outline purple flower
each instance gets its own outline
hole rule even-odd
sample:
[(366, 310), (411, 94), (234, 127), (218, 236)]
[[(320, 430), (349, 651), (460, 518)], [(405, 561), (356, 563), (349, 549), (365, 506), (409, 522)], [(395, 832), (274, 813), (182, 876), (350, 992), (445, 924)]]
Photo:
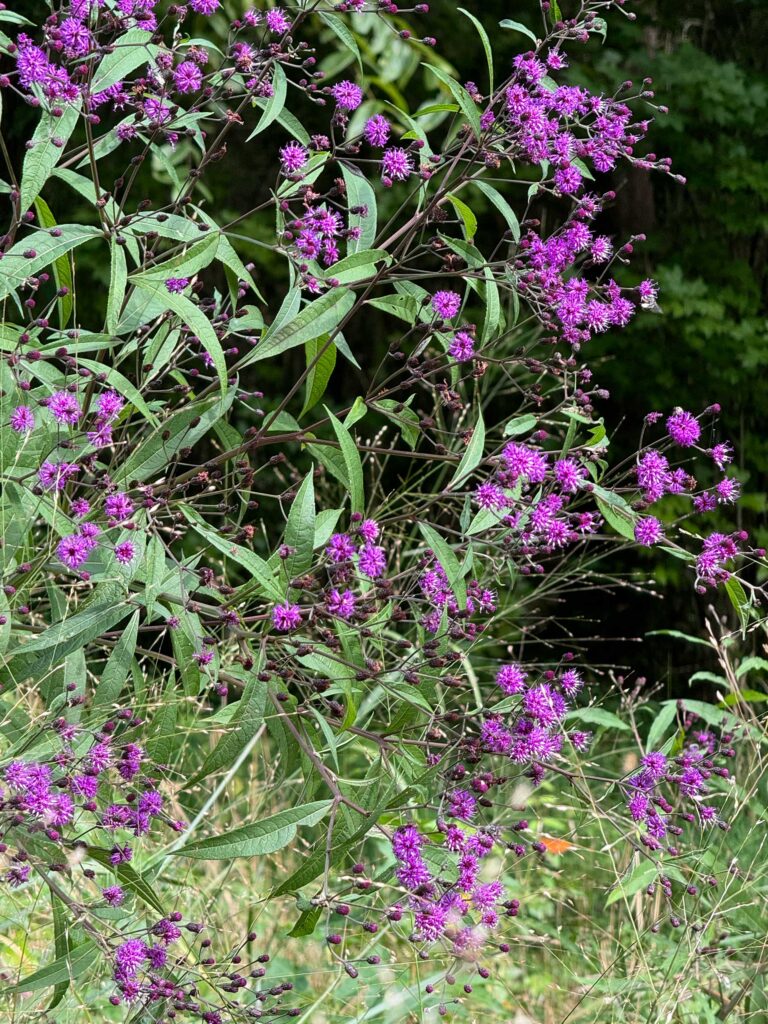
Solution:
[(308, 162), (309, 156), (308, 151), (302, 146), (295, 142), (291, 142), (280, 149), (280, 155), (283, 171), (287, 174), (292, 174), (300, 170)]
[(145, 115), (152, 125), (156, 126), (161, 126), (170, 122), (171, 118), (171, 110), (169, 106), (156, 97), (149, 97), (144, 102), (143, 107)]
[(716, 484), (714, 489), (718, 504), (727, 504), (734, 503), (738, 500), (740, 493), (740, 483), (737, 479), (729, 477), (724, 477)]
[(327, 599), (326, 605), (330, 613), (346, 620), (350, 619), (354, 615), (356, 607), (356, 597), (352, 591), (348, 589), (342, 592), (336, 589), (333, 589)]
[(269, 30), (275, 34), (282, 34), (288, 31), (290, 27), (290, 21), (281, 10), (276, 8), (266, 12), (266, 23)]
[(501, 882), (496, 881), (489, 883), (481, 884), (475, 887), (471, 896), (473, 904), (479, 909), (490, 909), (501, 900), (504, 894), (504, 888)]
[(476, 815), (477, 803), (476, 799), (472, 794), (462, 789), (453, 791), (449, 796), (449, 812), (451, 816), (469, 821)]
[(210, 15), (220, 8), (220, 0), (188, 0), (193, 11), (200, 14)]
[(34, 415), (31, 409), (26, 406), (18, 406), (13, 411), (10, 418), (10, 425), (13, 430), (19, 433), (27, 432), (33, 429), (35, 425)]
[(659, 520), (651, 515), (638, 520), (635, 526), (634, 533), (635, 539), (641, 546), (652, 546), (662, 540), (664, 536), (663, 528)]
[(274, 607), (272, 614), (272, 621), (275, 628), (280, 631), (286, 632), (296, 628), (301, 622), (301, 612), (299, 604), (285, 603)]
[(175, 87), (179, 93), (188, 93), (198, 90), (202, 84), (202, 73), (198, 65), (193, 61), (189, 60), (185, 60), (178, 65), (173, 74)]
[(450, 355), (458, 362), (465, 362), (471, 360), (474, 355), (474, 348), (475, 340), (467, 331), (458, 331), (454, 336), (448, 350)]
[(364, 135), (368, 143), (373, 146), (379, 147), (383, 147), (387, 144), (391, 131), (391, 127), (386, 118), (378, 113), (367, 120), (364, 127)]
[(128, 564), (134, 559), (136, 552), (135, 546), (132, 541), (126, 540), (115, 545), (114, 552), (116, 561), (121, 564)]
[(717, 467), (722, 471), (726, 465), (733, 461), (733, 449), (729, 442), (725, 442), (714, 446), (707, 453), (712, 459)]
[(332, 87), (331, 92), (340, 110), (349, 111), (353, 111), (362, 104), (363, 94), (362, 89), (354, 83), (348, 80), (343, 80)]
[(598, 264), (606, 262), (610, 259), (613, 251), (613, 246), (610, 240), (607, 236), (597, 236), (593, 242), (590, 251), (590, 256), (593, 262)]
[(117, 981), (131, 980), (136, 975), (146, 959), (148, 950), (146, 945), (141, 939), (130, 939), (117, 948), (114, 955), (115, 969), (114, 974)]
[(174, 294), (182, 293), (189, 284), (191, 279), (184, 277), (180, 278), (171, 278), (166, 280), (165, 283), (168, 292)]
[(440, 290), (434, 294), (431, 301), (432, 309), (439, 318), (448, 320), (453, 318), (458, 312), (461, 306), (461, 295), (457, 292), (445, 290)]
[(356, 551), (354, 543), (347, 534), (337, 534), (332, 535), (329, 543), (325, 550), (327, 555), (331, 562), (338, 563), (348, 561), (353, 557)]
[(556, 461), (554, 465), (554, 474), (556, 479), (562, 490), (568, 493), (574, 493), (578, 490), (581, 481), (586, 475), (586, 471), (573, 460), (569, 458), (565, 458)]
[(556, 188), (562, 193), (566, 195), (572, 194), (578, 191), (582, 183), (582, 176), (579, 170), (573, 165), (568, 165), (555, 171), (554, 180)]
[(669, 465), (665, 456), (655, 450), (650, 450), (640, 459), (636, 469), (638, 484), (643, 491), (647, 501), (656, 501), (664, 495), (667, 486), (669, 473)]
[(82, 415), (82, 411), (75, 395), (65, 391), (57, 391), (47, 401), (47, 406), (56, 421), (63, 424), (73, 425), (77, 423)]
[(701, 434), (701, 429), (699, 423), (691, 413), (678, 408), (668, 418), (666, 422), (667, 431), (675, 443), (682, 447), (690, 447), (696, 444)]
[(359, 532), (365, 541), (372, 542), (378, 538), (380, 531), (378, 523), (372, 519), (366, 519), (359, 525)]
[(70, 535), (63, 538), (58, 544), (56, 553), (59, 560), (70, 569), (78, 569), (87, 559), (90, 551), (90, 547), (86, 539), (77, 535)]
[(108, 390), (100, 394), (97, 400), (97, 409), (100, 416), (107, 420), (113, 420), (118, 416), (124, 406), (125, 401), (121, 395), (114, 391)]
[(527, 715), (544, 726), (552, 725), (563, 717), (566, 711), (566, 704), (562, 696), (551, 688), (548, 684), (543, 683), (528, 690), (523, 697), (523, 707)]
[(509, 695), (516, 695), (523, 691), (527, 674), (519, 664), (509, 664), (501, 667), (497, 673), (496, 678), (496, 682), (503, 692)]
[(383, 153), (381, 164), (383, 180), (385, 184), (391, 184), (394, 180), (405, 181), (413, 172), (413, 162), (408, 152), (404, 149), (392, 146)]
[(126, 521), (133, 514), (134, 506), (130, 498), (123, 492), (117, 492), (106, 497), (105, 504), (105, 512), (111, 526)]
[(109, 906), (116, 907), (121, 905), (125, 898), (125, 894), (122, 888), (118, 885), (114, 885), (101, 890), (103, 897)]
[(91, 34), (78, 18), (70, 17), (62, 21), (58, 31), (59, 39), (63, 45), (65, 57), (72, 59), (84, 56), (88, 53), (92, 43)]
[(365, 575), (372, 579), (379, 578), (384, 572), (386, 568), (386, 554), (384, 548), (367, 542), (360, 551), (358, 559), (358, 565), (361, 572)]

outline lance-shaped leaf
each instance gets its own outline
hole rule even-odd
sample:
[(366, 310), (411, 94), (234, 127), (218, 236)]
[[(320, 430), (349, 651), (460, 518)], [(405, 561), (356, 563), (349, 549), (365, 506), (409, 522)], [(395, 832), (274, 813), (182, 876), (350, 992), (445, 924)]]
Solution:
[(64, 152), (67, 143), (77, 124), (80, 111), (79, 103), (64, 105), (62, 117), (54, 117), (49, 111), (44, 111), (31, 140), (23, 162), (20, 192), (20, 209), (25, 212), (29, 209)]
[(447, 87), (454, 97), (466, 119), (476, 136), (481, 136), (480, 114), (477, 107), (467, 90), (455, 79), (444, 70), (425, 63), (424, 66)]
[(292, 841), (299, 826), (309, 827), (317, 824), (328, 813), (332, 800), (324, 800), (306, 804), (284, 810), (262, 820), (220, 835), (192, 843), (175, 851), (175, 855), (204, 860), (226, 860), (239, 857), (252, 857), (273, 853), (283, 848)]
[(155, 57), (161, 48), (151, 42), (153, 32), (146, 30), (135, 28), (126, 32), (114, 42), (112, 52), (106, 55), (95, 69), (90, 87), (93, 94), (98, 93), (110, 88)]
[(479, 464), (483, 458), (485, 441), (485, 426), (482, 414), (478, 409), (476, 424), (470, 440), (465, 450), (450, 486), (453, 489), (457, 488)]
[(26, 236), (8, 251), (2, 261), (2, 272), (0, 276), (0, 299), (4, 299), (27, 278), (36, 275), (78, 246), (91, 239), (102, 236), (102, 232), (97, 228), (85, 225), (66, 224), (49, 230), (40, 230)]
[[(57, 298), (57, 307), (59, 315), (59, 325), (63, 329), (66, 325), (71, 315), (73, 306), (73, 282), (72, 269), (67, 255), (56, 258), (53, 264), (54, 277), (57, 289), (65, 293)], [(55, 218), (47, 203), (39, 195), (34, 202), (40, 226), (50, 229), (57, 226)]]
[(305, 351), (308, 373), (305, 388), (305, 400), (300, 416), (302, 416), (316, 405), (325, 392), (327, 385), (336, 363), (337, 351), (335, 344), (328, 344), (328, 335), (324, 335), (319, 338), (305, 343)]
[(274, 331), (268, 330), (255, 349), (236, 365), (243, 367), (260, 360), (274, 356), (326, 334), (334, 333), (355, 302), (354, 292), (347, 288), (339, 287), (330, 290), (306, 306), (294, 317)]
[(287, 585), (294, 578), (302, 575), (310, 569), (313, 559), (313, 544), (316, 518), (313, 473), (310, 469), (303, 482), (292, 504), (285, 529), (284, 542), (290, 552), (282, 563)]
[[(142, 277), (135, 279), (136, 285), (159, 301), (164, 307), (172, 311), (181, 319), (182, 323), (196, 335), (210, 357), (218, 376), (222, 393), (227, 390), (227, 367), (224, 353), (218, 338), (209, 320), (202, 310), (189, 299), (182, 295), (169, 292), (167, 288), (154, 281), (147, 280)], [(210, 257), (215, 253), (215, 244)]]
[(46, 966), (5, 989), (6, 992), (32, 992), (67, 983), (83, 974), (102, 954), (98, 946), (92, 940), (88, 940), (64, 956), (59, 957)]
[(363, 513), (365, 504), (364, 495), (364, 483), (362, 463), (357, 446), (348, 428), (338, 420), (336, 416), (326, 407), (325, 407), (340, 446), (346, 471), (346, 482), (349, 488), (351, 509), (353, 513)]
[(222, 768), (232, 765), (243, 750), (256, 734), (264, 719), (264, 708), (266, 697), (266, 684), (256, 678), (250, 682), (243, 693), (231, 722), (231, 729), (219, 741), (199, 769), (185, 785), (186, 789)]
[(464, 582), (461, 565), (452, 549), (432, 527), (425, 523), (419, 522), (419, 529), (427, 543), (434, 553), (442, 567), (459, 605), (463, 609), (466, 605), (466, 586)]
[(105, 666), (93, 697), (92, 707), (101, 707), (112, 704), (118, 700), (124, 683), (130, 671), (131, 662), (133, 658), (137, 641), (140, 611), (137, 609), (120, 637)]
[(206, 541), (227, 557), (246, 570), (256, 582), (260, 591), (271, 600), (281, 600), (282, 593), (268, 563), (255, 553), (225, 537), (207, 525), (201, 516), (192, 508), (182, 507), (181, 511), (187, 520)]

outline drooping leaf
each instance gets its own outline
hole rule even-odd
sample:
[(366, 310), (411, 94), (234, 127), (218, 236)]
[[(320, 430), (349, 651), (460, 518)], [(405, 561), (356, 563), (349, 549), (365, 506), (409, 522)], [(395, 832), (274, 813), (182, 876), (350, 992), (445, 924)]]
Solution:
[(264, 708), (266, 697), (266, 684), (254, 678), (243, 693), (231, 722), (231, 729), (221, 739), (189, 781), (185, 783), (185, 788), (189, 788), (220, 769), (232, 765), (237, 758), (256, 734), (264, 719)]
[(49, 964), (7, 988), (5, 992), (32, 992), (69, 982), (76, 979), (86, 972), (101, 954), (99, 947), (91, 939), (84, 942), (66, 955), (55, 959)]
[(261, 116), (255, 127), (246, 140), (248, 142), (263, 131), (279, 117), (284, 109), (287, 92), (287, 81), (285, 73), (280, 62), (274, 62), (271, 82), (272, 92), (265, 105)]
[(369, 249), (373, 246), (377, 231), (377, 211), (376, 194), (371, 184), (356, 165), (352, 165), (341, 162), (342, 175), (346, 186), (348, 207), (350, 211), (348, 218), (348, 228), (360, 231), (359, 237), (350, 237), (347, 243), (347, 250), (349, 254), (355, 253)]
[(428, 64), (422, 65), (449, 89), (473, 131), (478, 138), (482, 132), (480, 122), (480, 116), (478, 108), (465, 88), (454, 78), (441, 68)]

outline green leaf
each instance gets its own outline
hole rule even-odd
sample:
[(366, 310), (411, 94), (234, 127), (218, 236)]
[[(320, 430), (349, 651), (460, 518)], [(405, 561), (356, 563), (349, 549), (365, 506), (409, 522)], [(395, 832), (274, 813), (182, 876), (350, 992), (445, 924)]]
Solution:
[(475, 179), (470, 183), (473, 185), (486, 196), (503, 216), (510, 230), (515, 241), (519, 241), (521, 236), (519, 221), (513, 209), (504, 197), (499, 193), (497, 189), (481, 179)]
[(653, 861), (641, 860), (617, 885), (608, 895), (604, 903), (606, 907), (622, 899), (630, 896), (642, 890), (655, 881), (659, 873), (658, 868)]
[(180, 318), (181, 322), (195, 334), (211, 358), (217, 373), (222, 394), (227, 390), (228, 371), (224, 353), (218, 338), (208, 318), (197, 305), (183, 295), (171, 293), (164, 287), (142, 278), (135, 278), (135, 284), (161, 302), (164, 307), (172, 311)]
[[(57, 236), (52, 235), (50, 231), (40, 230), (26, 236), (6, 253), (0, 278), (0, 299), (4, 299), (12, 292), (21, 285), (26, 278), (36, 275), (78, 246), (93, 238), (102, 237), (102, 233), (99, 229), (85, 225), (65, 224), (55, 229)], [(33, 257), (24, 257), (24, 252), (35, 252)]]
[(432, 526), (420, 521), (418, 525), (419, 529), (427, 543), (434, 553), (441, 565), (446, 575), (449, 584), (453, 591), (460, 608), (464, 609), (466, 605), (466, 586), (463, 578), (462, 567), (454, 552)]
[(182, 252), (139, 273), (131, 275), (131, 279), (136, 283), (147, 282), (154, 286), (172, 277), (190, 277), (208, 266), (216, 258), (220, 240), (223, 236), (219, 232), (211, 230), (201, 239)]
[(742, 633), (743, 636), (749, 621), (750, 602), (744, 587), (736, 576), (730, 575), (725, 583), (725, 588), (731, 603), (737, 612), (739, 616)]
[(231, 722), (232, 728), (218, 743), (189, 781), (185, 783), (184, 788), (189, 788), (220, 769), (232, 765), (239, 755), (253, 738), (264, 721), (264, 709), (267, 691), (266, 684), (255, 678), (248, 685), (243, 693)]
[(383, 250), (377, 249), (368, 249), (353, 253), (345, 257), (327, 269), (325, 273), (325, 279), (336, 279), (343, 284), (354, 283), (373, 276), (376, 272), (375, 263), (385, 261), (388, 265), (391, 261), (390, 255)]
[(230, 832), (192, 843), (175, 851), (174, 855), (205, 860), (227, 860), (239, 857), (254, 857), (273, 853), (285, 847), (295, 837), (298, 826), (310, 827), (317, 824), (326, 815), (332, 804), (332, 800), (322, 800), (287, 809), (255, 823), (240, 827)]
[(492, 47), (488, 36), (483, 26), (476, 17), (464, 8), (458, 8), (458, 11), (470, 20), (474, 25), (480, 37), (485, 53), (489, 76), (489, 94), (493, 93), (494, 73)]
[(113, 704), (118, 700), (124, 683), (129, 673), (136, 646), (140, 613), (137, 609), (120, 637), (106, 664), (93, 697), (93, 708)]
[(671, 723), (675, 720), (677, 712), (677, 701), (669, 701), (662, 704), (661, 708), (655, 716), (648, 733), (646, 741), (646, 752), (652, 752), (658, 749), (660, 742)]
[(24, 158), (20, 190), (20, 209), (24, 212), (29, 210), (56, 165), (64, 153), (67, 143), (77, 124), (80, 112), (79, 103), (65, 104), (62, 117), (54, 117), (49, 111), (44, 111), (33, 135)]
[[(67, 294), (56, 299), (59, 318), (59, 325), (61, 329), (65, 328), (71, 315), (73, 306), (73, 280), (72, 271), (69, 259), (65, 256), (61, 256), (53, 262), (54, 277), (57, 289), (65, 289)], [(39, 223), (45, 228), (57, 227), (56, 221), (45, 200), (38, 196), (34, 201)]]
[(7, 992), (31, 992), (70, 982), (84, 973), (102, 954), (98, 946), (91, 940), (87, 940), (65, 956), (57, 958), (49, 964), (4, 990)]
[(634, 532), (636, 520), (636, 516), (628, 503), (620, 495), (594, 484), (593, 491), (597, 506), (607, 523), (620, 535), (630, 540), (634, 540)]
[[(336, 364), (337, 354), (336, 346), (332, 343), (327, 345), (329, 335), (324, 335), (319, 338), (305, 343), (306, 364), (309, 370), (305, 386), (305, 398), (303, 407), (299, 415), (302, 417), (319, 402), (325, 392), (329, 380)], [(318, 354), (322, 349), (322, 353), (317, 360)]]
[(309, 470), (292, 504), (285, 529), (284, 542), (293, 551), (282, 562), (284, 578), (288, 584), (293, 579), (306, 573), (311, 567), (313, 559), (313, 544), (316, 516), (313, 477), (313, 471)]
[(514, 418), (507, 423), (504, 429), (503, 433), (505, 437), (514, 437), (529, 433), (537, 426), (537, 418), (530, 413)]
[(277, 330), (267, 331), (255, 348), (237, 364), (238, 369), (260, 360), (274, 356), (326, 334), (334, 333), (355, 302), (355, 294), (348, 288), (339, 287), (332, 289), (307, 305), (298, 314)]
[(566, 717), (565, 721), (575, 720), (608, 728), (618, 729), (622, 731), (631, 731), (631, 726), (617, 715), (602, 708), (595, 707), (573, 709)]
[(271, 83), (273, 90), (272, 94), (268, 99), (258, 122), (246, 141), (248, 142), (265, 129), (277, 119), (283, 110), (287, 94), (287, 79), (281, 64), (277, 61), (273, 66)]
[(124, 79), (140, 66), (153, 59), (160, 52), (160, 47), (150, 42), (153, 36), (151, 31), (134, 28), (126, 32), (115, 41), (112, 52), (106, 55), (95, 70), (91, 83), (91, 94), (104, 91)]
[(454, 78), (442, 69), (428, 64), (421, 65), (427, 69), (447, 87), (460, 107), (475, 135), (479, 137), (482, 133), (478, 108), (465, 88)]
[(98, 604), (78, 612), (63, 620), (47, 627), (45, 631), (27, 642), (12, 649), (7, 655), (7, 662), (11, 662), (20, 656), (26, 658), (35, 653), (44, 654), (44, 659), (40, 659), (34, 664), (38, 671), (43, 662), (51, 665), (87, 644), (115, 626), (120, 621), (128, 615), (131, 609), (129, 605), (112, 603)]
[(450, 484), (450, 489), (456, 489), (479, 464), (484, 456), (485, 436), (485, 425), (481, 410), (478, 409), (476, 423), (470, 440), (467, 446), (454, 476)]
[(453, 195), (449, 195), (445, 198), (452, 204), (462, 220), (464, 234), (467, 241), (474, 239), (477, 229), (477, 218), (468, 205)]
[(361, 458), (356, 444), (350, 432), (326, 406), (325, 408), (340, 445), (345, 465), (350, 496), (351, 512), (363, 514), (365, 505), (364, 496), (364, 482)]
[(351, 52), (357, 63), (362, 74), (363, 68), (362, 59), (360, 51), (354, 36), (343, 19), (336, 15), (319, 10), (318, 12), (321, 19), (339, 39), (346, 48)]
[(360, 230), (359, 238), (350, 238), (347, 243), (347, 250), (349, 254), (371, 249), (375, 241), (377, 230), (377, 209), (376, 194), (371, 184), (356, 165), (349, 165), (340, 161), (342, 174), (346, 188), (348, 209), (357, 208), (365, 208), (366, 214), (348, 212), (348, 228)]
[(670, 629), (663, 629), (650, 631), (646, 633), (647, 636), (662, 635), (684, 640), (688, 642), (710, 647), (711, 645), (705, 640), (700, 637), (687, 634), (678, 630)]
[(207, 400), (198, 404), (193, 403), (179, 410), (162, 423), (161, 427), (140, 444), (119, 468), (117, 472), (122, 480), (128, 482), (135, 480), (142, 482), (153, 476), (163, 475), (167, 472), (170, 459), (183, 447), (191, 447), (211, 429), (214, 423), (226, 413), (234, 399), (234, 388), (223, 397)]
[(518, 32), (524, 35), (537, 45), (538, 41), (534, 33), (524, 25), (516, 21), (509, 19), (505, 19), (499, 22), (500, 27), (506, 29)]
[(113, 334), (117, 333), (120, 321), (120, 315), (124, 301), (127, 282), (127, 267), (125, 254), (122, 246), (118, 245), (113, 237), (111, 244), (110, 282), (107, 304), (105, 326), (108, 333)]
[(257, 584), (263, 595), (273, 601), (279, 601), (283, 596), (268, 563), (255, 553), (225, 537), (209, 526), (198, 512), (188, 506), (182, 506), (181, 510), (186, 519), (207, 542), (235, 563), (247, 571)]

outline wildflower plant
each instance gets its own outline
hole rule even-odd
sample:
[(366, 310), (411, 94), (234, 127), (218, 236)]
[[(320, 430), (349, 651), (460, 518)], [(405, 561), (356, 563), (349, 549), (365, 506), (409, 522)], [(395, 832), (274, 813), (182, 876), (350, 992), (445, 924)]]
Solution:
[[(685, 856), (729, 828), (728, 795), (739, 742), (754, 727), (730, 711), (667, 702), (651, 722), (641, 692), (614, 698), (603, 669), (592, 669), (567, 611), (584, 588), (628, 585), (620, 570), (633, 547), (685, 563), (693, 589), (730, 598), (745, 634), (758, 621), (761, 596), (749, 573), (760, 553), (741, 530), (712, 532), (706, 516), (739, 500), (730, 442), (717, 434), (718, 409), (649, 411), (632, 465), (612, 466), (605, 419), (611, 403), (588, 364), (590, 340), (658, 312), (657, 286), (634, 272), (631, 255), (644, 238), (609, 238), (599, 225), (612, 196), (605, 177), (624, 161), (650, 173), (677, 174), (643, 143), (657, 107), (649, 83), (621, 83), (611, 97), (568, 84), (568, 52), (606, 31), (605, 17), (624, 3), (584, 0), (569, 18), (544, 1), (536, 33), (513, 21), (522, 49), (509, 68), (498, 68), (488, 35), (472, 13), (460, 12), (486, 58), (479, 84), (457, 82), (431, 54), (427, 7), (364, 0), (247, 8), (214, 0), (66, 0), (37, 25), (6, 7), (0, 10), (1, 87), (38, 118), (19, 167), (6, 154), (0, 270), (3, 311), (0, 381), (2, 743), (0, 763), (3, 883), (18, 917), (50, 928), (56, 956), (4, 986), (18, 1019), (73, 1004), (89, 978), (104, 1020), (229, 1022), (323, 1014), (315, 993), (287, 978), (286, 963), (319, 957), (348, 985), (406, 961), (425, 1009), (461, 1013), (475, 986), (510, 968), (527, 905), (524, 870), (573, 846), (547, 837), (560, 785), (579, 795), (610, 843), (617, 873), (606, 899), (661, 893), (666, 902), (719, 882), (702, 861)], [(413, 113), (388, 101), (365, 74), (358, 44), (372, 22), (421, 56), (436, 102)], [(275, 144), (275, 178), (264, 182), (258, 206), (224, 223), (207, 200), (206, 175), (224, 161), (230, 139)], [(251, 865), (254, 891), (217, 927), (209, 927), (199, 866)], [(631, 735), (636, 767), (620, 774), (601, 767), (596, 738)], [(336, 77), (320, 70), (317, 39), (327, 28), (353, 58)], [(303, 367), (282, 393), (269, 393), (266, 370), (300, 354)], [(80, 250), (104, 265), (108, 287), (86, 301)], [(282, 267), (282, 293), (264, 287), (266, 259)], [(340, 379), (357, 382), (354, 401), (333, 400)], [(69, 223), (64, 189), (89, 216)], [(277, 941), (272, 922), (289, 913), (293, 924)], [(226, 25), (224, 46), (215, 45), (208, 21)], [(671, 926), (687, 922), (677, 900)], [(160, 198), (151, 167), (163, 169)], [(279, 983), (268, 978), (279, 951)]]

